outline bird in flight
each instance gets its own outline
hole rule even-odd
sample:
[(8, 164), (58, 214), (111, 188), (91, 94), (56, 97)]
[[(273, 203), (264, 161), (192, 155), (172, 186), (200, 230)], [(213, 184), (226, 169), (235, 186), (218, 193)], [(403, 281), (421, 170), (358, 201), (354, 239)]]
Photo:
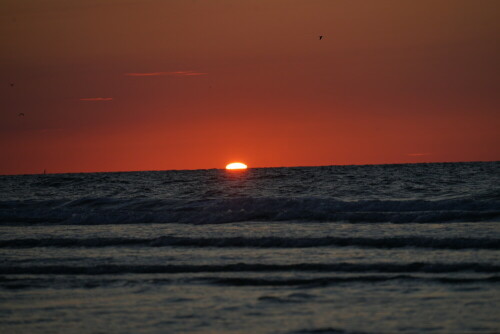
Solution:
[(13, 87), (14, 85), (14, 83), (10, 83), (10, 86)]
[(18, 116), (21, 116), (19, 117), (24, 116), (26, 115), (23, 113), (19, 113)]
[(319, 38), (319, 40), (322, 40), (323, 36), (324, 35), (320, 35)]

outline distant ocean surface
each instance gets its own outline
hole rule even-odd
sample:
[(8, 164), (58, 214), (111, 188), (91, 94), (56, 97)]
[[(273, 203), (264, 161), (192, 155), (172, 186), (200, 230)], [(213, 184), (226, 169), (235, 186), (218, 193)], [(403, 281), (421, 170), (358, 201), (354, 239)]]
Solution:
[(346, 334), (405, 333), (500, 333), (500, 162), (455, 163), (279, 168), (260, 168), (237, 172), (211, 170), (0, 176), (0, 333), (7, 333), (322, 333)]

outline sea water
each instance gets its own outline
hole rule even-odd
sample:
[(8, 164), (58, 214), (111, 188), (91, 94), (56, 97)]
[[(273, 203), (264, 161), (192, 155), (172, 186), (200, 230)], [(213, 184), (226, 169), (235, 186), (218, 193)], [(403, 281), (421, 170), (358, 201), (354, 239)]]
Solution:
[(480, 163), (462, 163), (274, 168), (259, 168), (242, 171), (211, 170), (0, 176), (0, 332), (9, 333), (397, 333), (500, 333), (500, 162)]

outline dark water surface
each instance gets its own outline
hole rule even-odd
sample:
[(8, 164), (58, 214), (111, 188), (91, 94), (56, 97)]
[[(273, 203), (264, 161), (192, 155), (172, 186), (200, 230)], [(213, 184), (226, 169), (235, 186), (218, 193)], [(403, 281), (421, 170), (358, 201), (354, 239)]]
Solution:
[(499, 333), (500, 326), (500, 162), (468, 163), (249, 169), (243, 172), (215, 170), (43, 175), (0, 176), (0, 332), (8, 333), (337, 333)]

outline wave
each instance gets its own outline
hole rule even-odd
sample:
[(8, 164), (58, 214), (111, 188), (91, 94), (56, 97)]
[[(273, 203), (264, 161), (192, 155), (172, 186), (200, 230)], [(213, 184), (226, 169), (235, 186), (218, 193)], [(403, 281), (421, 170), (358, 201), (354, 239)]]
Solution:
[(364, 247), (385, 249), (410, 247), (415, 248), (446, 249), (456, 250), (467, 249), (485, 249), (496, 250), (500, 249), (500, 238), (465, 238), (461, 237), (445, 238), (438, 238), (418, 236), (368, 238), (364, 237), (336, 237), (332, 236), (318, 237), (236, 237), (200, 238), (165, 236), (154, 238), (91, 238), (87, 239), (71, 238), (44, 238), (36, 239), (32, 238), (20, 239), (0, 240), (0, 248), (21, 248), (44, 247), (66, 248), (111, 247), (139, 246), (146, 247), (181, 247), (252, 248), (302, 248), (335, 246), (336, 247)]
[(33, 275), (47, 274), (52, 275), (99, 275), (122, 274), (167, 274), (190, 273), (224, 273), (247, 272), (307, 272), (326, 273), (331, 272), (354, 273), (449, 273), (465, 272), (486, 273), (500, 273), (500, 265), (472, 263), (422, 263), (418, 262), (402, 264), (396, 263), (343, 263), (323, 264), (319, 263), (281, 264), (247, 264), (243, 263), (220, 265), (112, 265), (78, 266), (57, 265), (41, 266), (10, 266), (0, 267), (0, 275), (22, 275), (26, 274)]
[[(268, 286), (272, 287), (285, 286), (307, 288), (323, 287), (340, 284), (359, 283), (382, 283), (390, 281), (435, 283), (446, 284), (499, 284), (500, 276), (474, 277), (428, 277), (408, 275), (364, 275), (362, 276), (334, 277), (306, 278), (259, 278), (237, 277), (183, 277), (179, 278), (149, 277), (134, 278), (130, 277), (119, 277), (67, 276), (61, 277), (53, 276), (33, 277), (23, 278), (18, 276), (14, 278), (0, 277), (0, 289), (13, 290), (47, 288), (56, 289), (73, 288), (86, 289), (101, 288), (106, 286), (125, 287), (150, 285), (155, 286), (169, 284), (207, 284), (227, 286)], [(258, 300), (263, 303), (277, 303), (276, 298), (263, 297)], [(291, 301), (298, 302), (297, 298)]]
[(478, 278), (466, 278), (444, 277), (420, 277), (408, 275), (382, 276), (375, 276), (334, 277), (311, 278), (297, 279), (277, 279), (255, 278), (244, 278), (240, 277), (222, 278), (207, 278), (204, 280), (208, 280), (215, 284), (234, 286), (308, 286), (317, 287), (343, 283), (360, 282), (382, 282), (396, 280), (402, 280), (423, 281), (443, 283), (454, 284), (481, 283), (496, 283), (500, 282), (500, 276), (493, 276)]
[(287, 333), (290, 334), (368, 334), (370, 333), (358, 331), (345, 330), (343, 329), (328, 327), (324, 327), (326, 328), (306, 329), (294, 330), (290, 332)]
[[(270, 278), (272, 279), (262, 278), (232, 277), (206, 277), (184, 278), (176, 280), (170, 279), (155, 279), (139, 280), (138, 284), (150, 283), (155, 284), (161, 283), (166, 284), (173, 283), (180, 280), (187, 283), (193, 283), (204, 282), (210, 284), (229, 286), (297, 286), (320, 287), (345, 283), (372, 283), (398, 280), (399, 281), (411, 281), (434, 282), (448, 284), (500, 283), (500, 276), (476, 277), (472, 278), (450, 277), (426, 277), (407, 275), (381, 275), (371, 276), (363, 275), (361, 276), (337, 277), (305, 278)], [(22, 284), (16, 279), (9, 282), (4, 279), (0, 280), (0, 287), (13, 288), (24, 288), (37, 287), (37, 284), (29, 283)], [(100, 287), (110, 282), (91, 282), (85, 284), (85, 287), (90, 288)], [(114, 279), (109, 281), (116, 284), (119, 280)], [(79, 286), (78, 282), (73, 282), (73, 286)], [(129, 278), (127, 282), (134, 283)]]
[(0, 201), (0, 223), (6, 224), (17, 223), (33, 224), (38, 223), (61, 224), (118, 224), (141, 223), (175, 223), (198, 224), (227, 223), (245, 221), (330, 221), (363, 222), (387, 222), (400, 223), (415, 222), (480, 221), (500, 219), (500, 202), (492, 199), (454, 199), (427, 201), (423, 200), (374, 200), (344, 201), (335, 199), (315, 198), (234, 198), (195, 200), (97, 198), (83, 198), (74, 200), (56, 200), (40, 201), (26, 200)]

